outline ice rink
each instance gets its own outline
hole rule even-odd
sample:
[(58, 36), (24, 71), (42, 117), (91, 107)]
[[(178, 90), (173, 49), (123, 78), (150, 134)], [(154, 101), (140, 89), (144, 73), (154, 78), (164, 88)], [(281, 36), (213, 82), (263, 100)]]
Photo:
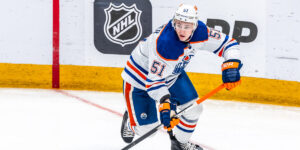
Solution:
[[(0, 150), (118, 150), (126, 146), (120, 136), (121, 117), (125, 109), (125, 103), (121, 93), (117, 93), (86, 91), (56, 90), (27, 89), (0, 88)], [(207, 150), (300, 150), (300, 108), (258, 104), (227, 101), (211, 100), (203, 101), (204, 111), (201, 116), (191, 141), (198, 143)], [(146, 139), (131, 149), (140, 150), (166, 150), (170, 149), (170, 143), (168, 135), (162, 130), (150, 138)]]

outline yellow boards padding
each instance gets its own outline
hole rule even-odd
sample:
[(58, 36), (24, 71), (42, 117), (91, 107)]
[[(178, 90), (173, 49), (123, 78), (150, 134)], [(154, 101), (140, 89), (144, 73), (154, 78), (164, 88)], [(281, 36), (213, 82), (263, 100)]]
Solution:
[(103, 67), (83, 66), (65, 65), (61, 65), (60, 70), (60, 87), (64, 89), (68, 89), (89, 90), (110, 91), (117, 92), (122, 92), (122, 82), (121, 73), (123, 69), (121, 68)]
[(43, 65), (23, 64), (16, 64), (4, 63), (0, 63), (0, 87), (7, 87), (28, 88), (52, 88), (52, 65)]
[[(295, 81), (288, 81), (269, 79), (249, 77), (241, 77), (242, 84), (238, 87), (230, 91), (224, 90), (217, 93), (213, 98), (219, 99), (230, 100), (236, 100), (240, 101), (262, 103), (273, 104), (295, 106), (300, 106), (300, 83)], [(198, 92), (199, 96), (208, 92), (217, 86), (222, 82), (221, 75), (208, 74), (192, 73), (188, 73), (188, 74), (195, 86)]]
[[(249, 102), (263, 103), (292, 106), (300, 106), (300, 83), (295, 81), (289, 81), (270, 79), (247, 77), (242, 77), (242, 84), (231, 91), (223, 90), (214, 95), (212, 98), (217, 99), (242, 101)], [(121, 73), (124, 68), (104, 67), (86, 66), (64, 65), (60, 65), (60, 89), (87, 90), (105, 91), (118, 92), (122, 92), (122, 82)], [(52, 88), (52, 66), (50, 65), (15, 64), (10, 64), (2, 63), (0, 66), (0, 87), (11, 87), (34, 88)], [(194, 85), (200, 97), (216, 87), (222, 83), (221, 75), (197, 73), (188, 73), (188, 74)]]

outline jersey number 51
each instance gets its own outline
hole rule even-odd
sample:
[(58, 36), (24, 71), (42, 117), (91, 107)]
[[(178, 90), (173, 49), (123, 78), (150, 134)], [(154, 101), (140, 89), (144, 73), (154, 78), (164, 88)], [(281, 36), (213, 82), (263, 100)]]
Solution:
[(162, 75), (166, 65), (159, 62), (155, 60), (154, 60), (151, 67), (151, 71), (153, 74), (157, 74), (158, 76), (162, 77)]

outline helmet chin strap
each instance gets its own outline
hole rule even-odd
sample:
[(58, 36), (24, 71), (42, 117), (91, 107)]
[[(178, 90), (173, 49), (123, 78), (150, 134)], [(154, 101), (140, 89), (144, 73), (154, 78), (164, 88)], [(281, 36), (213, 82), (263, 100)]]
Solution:
[(188, 39), (183, 42), (188, 42), (192, 39), (195, 29), (194, 29)]
[(189, 42), (191, 39), (193, 35), (194, 31), (193, 31), (189, 38), (183, 42)]

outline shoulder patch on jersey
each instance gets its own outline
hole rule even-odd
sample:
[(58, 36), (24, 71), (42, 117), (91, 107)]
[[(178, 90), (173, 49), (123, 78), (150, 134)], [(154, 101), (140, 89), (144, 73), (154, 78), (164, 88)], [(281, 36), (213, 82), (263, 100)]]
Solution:
[(173, 27), (172, 28), (172, 23), (170, 20), (169, 22), (164, 28), (161, 32), (156, 41), (156, 49), (159, 56), (164, 59), (170, 61), (176, 61), (180, 56), (184, 54), (184, 48), (187, 46), (186, 43), (180, 41)]
[(208, 39), (208, 31), (207, 27), (203, 22), (199, 21), (198, 20), (198, 25), (195, 31), (194, 32), (192, 39), (190, 41), (191, 43), (195, 43), (204, 41)]

